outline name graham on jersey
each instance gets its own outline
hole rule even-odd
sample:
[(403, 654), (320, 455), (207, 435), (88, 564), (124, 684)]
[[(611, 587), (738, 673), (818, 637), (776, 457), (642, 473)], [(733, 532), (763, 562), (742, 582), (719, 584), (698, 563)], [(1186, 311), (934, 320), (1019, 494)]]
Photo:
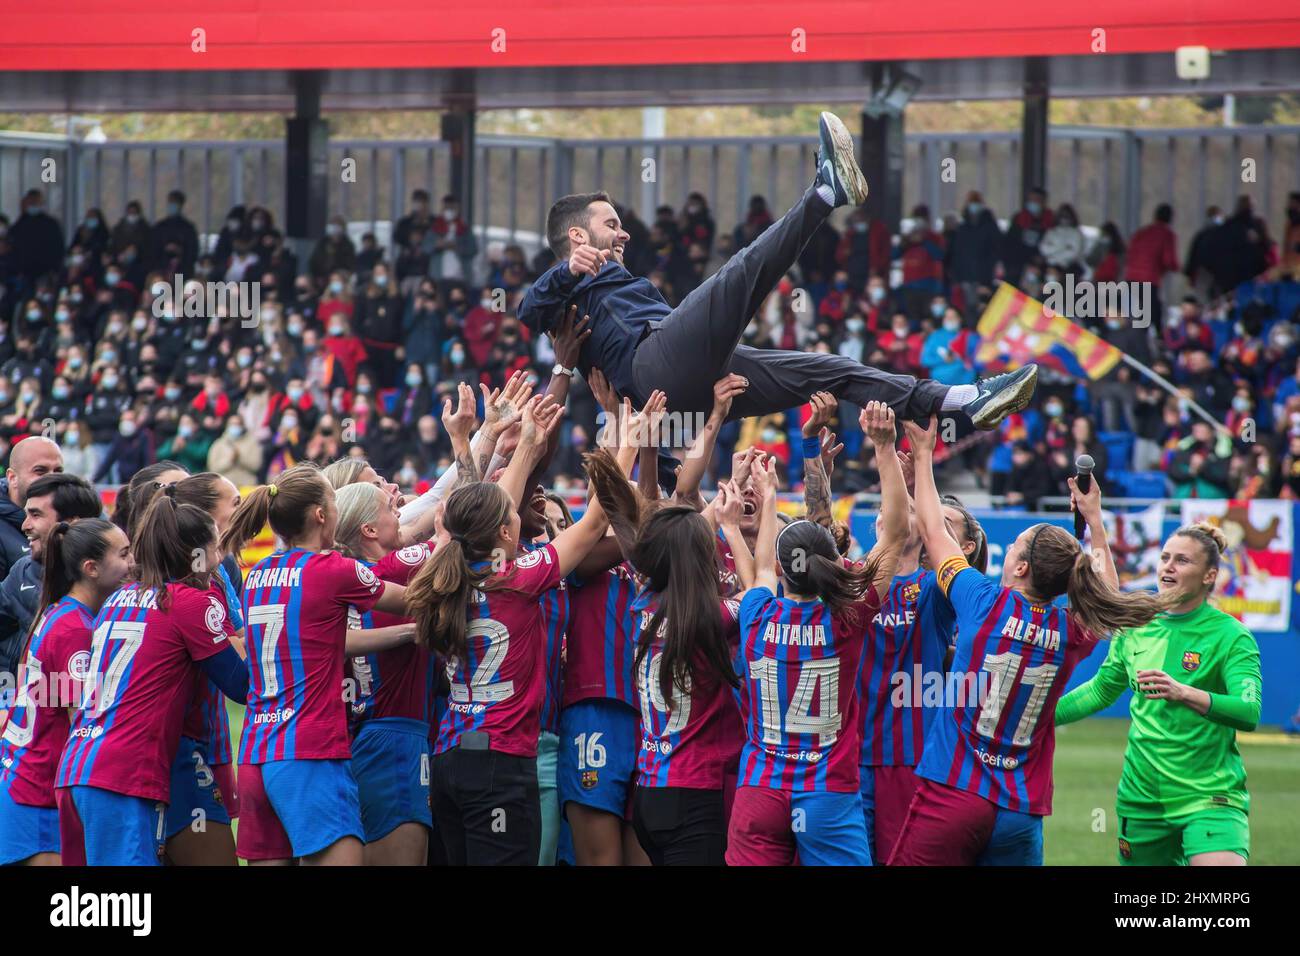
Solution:
[(279, 568), (263, 568), (251, 570), (245, 583), (245, 589), (295, 587), (299, 586), (301, 579), (302, 567), (281, 567)]

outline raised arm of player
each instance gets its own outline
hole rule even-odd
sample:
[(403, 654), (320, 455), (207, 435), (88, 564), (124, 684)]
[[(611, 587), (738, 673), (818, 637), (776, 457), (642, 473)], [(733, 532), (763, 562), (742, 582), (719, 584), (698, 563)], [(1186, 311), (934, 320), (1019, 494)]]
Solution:
[(860, 424), (874, 448), (881, 481), (881, 513), (883, 518), (878, 539), (868, 559), (878, 561), (873, 586), (878, 595), (883, 595), (895, 575), (907, 537), (909, 513), (909, 502), (905, 480), (895, 449), (897, 434), (893, 410), (882, 402), (871, 402), (861, 411)]
[(563, 407), (551, 403), (550, 395), (533, 396), (524, 406), (519, 442), (499, 483), (510, 497), (517, 511), (522, 503), (528, 480), (543, 453), (550, 431), (556, 428), (563, 413)]
[[(937, 570), (945, 560), (956, 557), (964, 559), (964, 551), (948, 532), (933, 474), (933, 457), (937, 434), (937, 422), (933, 415), (925, 428), (914, 422), (904, 421), (904, 429), (910, 441), (915, 481), (914, 497), (918, 527), (932, 566)], [(891, 457), (897, 459), (891, 448)]]
[(1112, 587), (1118, 590), (1120, 586), (1118, 574), (1109, 546), (1102, 516), (1101, 499), (1101, 489), (1094, 476), (1088, 494), (1084, 495), (1080, 493), (1075, 478), (1071, 477), (1067, 481), (1071, 494), (1071, 507), (1083, 515), (1089, 531), (1092, 550), (1098, 574)]
[[(809, 520), (829, 528), (833, 520), (832, 515), (829, 475), (823, 461), (824, 439), (829, 433), (826, 427), (837, 407), (836, 399), (828, 392), (816, 392), (810, 399), (811, 415), (802, 427), (803, 443), (804, 489), (806, 516)], [(838, 450), (831, 454), (832, 461)]]
[(710, 415), (687, 453), (686, 460), (679, 473), (673, 503), (689, 506), (699, 510), (703, 509), (704, 502), (699, 493), (699, 487), (704, 474), (712, 459), (717, 436), (731, 408), (734, 398), (748, 389), (748, 380), (736, 374), (729, 374), (716, 382), (713, 390), (714, 400)]
[(775, 470), (776, 462), (774, 456), (769, 456), (766, 461), (753, 467), (752, 476), (755, 486), (761, 497), (759, 525), (754, 556), (755, 565), (753, 587), (767, 588), (775, 593), (777, 586), (776, 542), (779, 522), (777, 518), (776, 499), (778, 483)]
[(345, 653), (349, 656), (363, 656), (411, 643), (416, 639), (417, 625), (412, 622), (378, 628), (358, 629), (348, 629), (345, 639)]

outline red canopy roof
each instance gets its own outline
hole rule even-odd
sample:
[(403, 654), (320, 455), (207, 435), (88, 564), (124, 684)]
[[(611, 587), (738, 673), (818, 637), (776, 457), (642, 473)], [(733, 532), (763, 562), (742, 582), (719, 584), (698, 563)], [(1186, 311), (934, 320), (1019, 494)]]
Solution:
[[(1300, 46), (1300, 4), (1293, 0), (1254, 0), (1249, 4), (1207, 0), (1089, 0), (1085, 3), (934, 0), (903, 2), (896, 0), (750, 2), (722, 0), (629, 0), (607, 4), (561, 0), (492, 0), (492, 4), (417, 0), (170, 0), (163, 6), (155, 0), (44, 0), (40, 3), (1, 0), (0, 62), (6, 70), (187, 70), (567, 66), (764, 62), (810, 60), (882, 60), (1090, 54), (1100, 28), (1107, 53), (1159, 52), (1190, 44), (1222, 50)], [(191, 51), (194, 29), (205, 30), (206, 53)]]

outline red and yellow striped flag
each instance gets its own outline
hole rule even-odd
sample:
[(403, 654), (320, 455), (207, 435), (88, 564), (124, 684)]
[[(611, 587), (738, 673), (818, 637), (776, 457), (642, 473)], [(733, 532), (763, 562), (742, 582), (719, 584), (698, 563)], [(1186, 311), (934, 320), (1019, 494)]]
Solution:
[(1123, 356), (1118, 349), (1063, 316), (1048, 313), (1041, 303), (1006, 283), (1000, 283), (979, 321), (977, 328), (981, 340), (974, 358), (983, 367), (1015, 368), (1030, 362), (1037, 362), (1078, 378), (1100, 379), (1110, 372)]

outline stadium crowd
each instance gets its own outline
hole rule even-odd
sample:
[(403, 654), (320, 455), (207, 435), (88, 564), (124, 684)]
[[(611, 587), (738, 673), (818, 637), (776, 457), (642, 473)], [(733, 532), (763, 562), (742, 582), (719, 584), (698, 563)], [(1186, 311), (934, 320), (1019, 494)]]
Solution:
[[(0, 213), (0, 457), (27, 434), (47, 434), (60, 444), (68, 470), (100, 483), (121, 483), (152, 461), (171, 458), (194, 471), (215, 470), (241, 486), (267, 480), (301, 460), (325, 464), (347, 453), (365, 457), (412, 494), (426, 489), (453, 461), (436, 412), (461, 381), (499, 388), (515, 369), (544, 384), (556, 359), (548, 340), (535, 340), (514, 316), (526, 287), (552, 260), (545, 249), (530, 261), (520, 246), (492, 244), (477, 269), (479, 246), (453, 195), (434, 208), (427, 191), (416, 190), (386, 249), (368, 232), (357, 249), (337, 216), (302, 264), (266, 208), (235, 206), (212, 241), (203, 242), (177, 190), (168, 195), (166, 215), (150, 224), (139, 201), (129, 202), (116, 222), (94, 207), (70, 230), (49, 214), (42, 192), (32, 189), (14, 219)], [(1099, 382), (1081, 383), (1045, 368), (1034, 406), (1004, 422), (994, 441), (963, 433), (953, 453), (1007, 504), (1033, 507), (1044, 497), (1061, 496), (1076, 453), (1091, 452), (1108, 487), (1135, 497), (1291, 497), (1300, 493), (1300, 196), (1290, 194), (1278, 242), (1246, 196), (1229, 215), (1211, 206), (1180, 262), (1169, 205), (1126, 239), (1107, 221), (1090, 241), (1068, 202), (1051, 209), (1045, 191), (1034, 188), (1003, 228), (977, 192), (941, 220), (919, 205), (896, 236), (863, 208), (852, 210), (841, 232), (826, 223), (744, 333), (748, 345), (838, 352), (878, 367), (960, 384), (975, 381), (973, 328), (999, 279), (1038, 296), (1045, 282), (1067, 278), (1162, 283), (1181, 268), (1188, 295), (1167, 307), (1158, 300), (1149, 329), (1116, 315), (1080, 321), (1172, 382), (1226, 425), (1234, 437), (1217, 434), (1181, 401), (1122, 365)], [(662, 205), (649, 223), (623, 208), (629, 271), (649, 278), (673, 305), (775, 220), (763, 196), (752, 197), (744, 222), (721, 232), (705, 196), (693, 192), (679, 210)], [(188, 318), (173, 309), (154, 310), (153, 285), (179, 274), (193, 280), (259, 282), (261, 320), (248, 329), (227, 316)], [(776, 456), (792, 481), (800, 479), (797, 411), (724, 427), (707, 484), (725, 473), (732, 453), (753, 445)], [(579, 380), (549, 480), (560, 490), (581, 483), (580, 457), (591, 445), (598, 409), (589, 389)], [(838, 490), (878, 489), (871, 449), (849, 412), (837, 420), (846, 447)]]

